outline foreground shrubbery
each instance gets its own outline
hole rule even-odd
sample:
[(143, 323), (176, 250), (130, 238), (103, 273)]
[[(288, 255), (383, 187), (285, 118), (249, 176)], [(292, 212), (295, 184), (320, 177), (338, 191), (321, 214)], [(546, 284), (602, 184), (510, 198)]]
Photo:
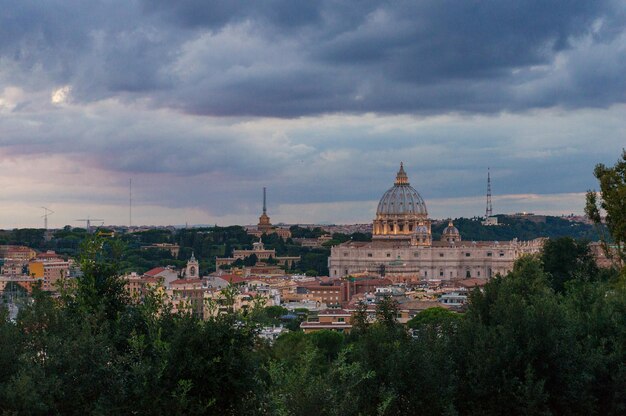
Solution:
[(129, 300), (115, 274), (114, 248), (103, 258), (98, 244), (89, 245), (82, 260), (85, 275), (75, 287), (67, 287), (58, 300), (37, 291), (33, 304), (23, 309), (16, 324), (0, 319), (0, 412), (7, 414), (179, 414), (374, 415), (427, 415), (578, 414), (617, 415), (626, 413), (626, 293), (619, 283), (607, 281), (601, 272), (574, 259), (572, 269), (545, 272), (540, 259), (522, 259), (510, 275), (492, 280), (482, 293), (472, 293), (469, 310), (461, 316), (429, 310), (412, 322), (412, 335), (389, 319), (389, 310), (380, 312), (381, 323), (368, 326), (361, 322), (350, 335), (322, 332), (306, 335), (297, 331), (284, 335), (271, 347), (256, 339), (254, 318), (231, 315), (203, 322), (189, 315), (171, 315), (164, 307), (157, 291), (139, 306)]

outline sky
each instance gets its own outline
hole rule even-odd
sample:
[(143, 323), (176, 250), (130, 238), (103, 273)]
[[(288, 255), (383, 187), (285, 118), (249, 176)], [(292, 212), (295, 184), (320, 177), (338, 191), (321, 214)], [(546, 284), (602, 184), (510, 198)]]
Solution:
[(487, 168), (491, 171), (494, 214), (527, 211), (556, 215), (583, 212), (585, 191), (598, 187), (592, 171), (596, 163), (615, 164), (626, 144), (626, 1), (611, 0), (514, 0), (308, 1), (288, 0), (90, 0), (0, 0), (0, 228), (43, 227), (44, 206), (55, 212), (49, 218), (49, 227), (85, 225), (77, 219), (101, 219), (98, 223), (123, 225), (214, 224), (255, 224), (260, 216), (263, 186), (268, 190), (268, 211), (273, 223), (365, 223), (373, 220), (378, 199), (392, 185), (401, 160), (412, 184), (425, 200), (431, 218), (484, 216)]

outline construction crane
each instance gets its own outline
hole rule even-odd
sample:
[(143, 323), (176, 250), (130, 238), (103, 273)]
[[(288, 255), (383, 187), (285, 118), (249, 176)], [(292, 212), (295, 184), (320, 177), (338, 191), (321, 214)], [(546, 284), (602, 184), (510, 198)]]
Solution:
[(46, 207), (42, 207), (40, 208), (44, 209), (44, 215), (40, 218), (44, 218), (44, 228), (47, 232), (48, 228), (48, 216), (49, 216), (55, 213), (53, 211)]
[(86, 222), (86, 229), (87, 233), (91, 233), (91, 222), (94, 221), (104, 221), (103, 219), (99, 219), (89, 218), (89, 217), (85, 219), (77, 219), (74, 221), (82, 221)]

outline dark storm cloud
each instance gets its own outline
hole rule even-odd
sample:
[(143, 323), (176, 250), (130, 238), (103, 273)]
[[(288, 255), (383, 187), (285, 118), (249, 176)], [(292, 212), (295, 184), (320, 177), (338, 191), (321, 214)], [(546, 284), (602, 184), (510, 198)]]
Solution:
[[(622, 73), (626, 72), (626, 46), (623, 2), (605, 0), (589, 1), (463, 1), (441, 0), (384, 2), (364, 1), (243, 1), (157, 0), (61, 1), (5, 0), (0, 18), (0, 83), (30, 89), (63, 84), (71, 84), (73, 100), (87, 102), (112, 97), (128, 100), (141, 100), (195, 114), (271, 116), (285, 117), (338, 112), (424, 113), (522, 111), (531, 108), (558, 106), (605, 106), (624, 101)], [(597, 47), (606, 51), (598, 57)]]
[(314, 2), (306, 0), (271, 0), (262, 2), (247, 0), (220, 0), (208, 2), (201, 0), (186, 0), (174, 2), (166, 0), (145, 0), (142, 7), (146, 12), (159, 15), (163, 20), (184, 28), (207, 28), (213, 30), (218, 30), (225, 25), (232, 23), (237, 23), (247, 19), (259, 20), (266, 24), (283, 28), (295, 28), (320, 22), (324, 2)]

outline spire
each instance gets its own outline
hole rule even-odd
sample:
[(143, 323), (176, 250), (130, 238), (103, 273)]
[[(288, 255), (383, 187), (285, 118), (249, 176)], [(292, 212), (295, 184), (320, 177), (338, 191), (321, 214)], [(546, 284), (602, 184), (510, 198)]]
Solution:
[(195, 262), (196, 260), (194, 251), (192, 251), (192, 254), (190, 259), (188, 260), (191, 262)]
[(486, 219), (492, 216), (493, 215), (492, 204), (491, 191), (490, 170), (488, 166), (487, 192), (486, 211)]
[(266, 189), (267, 188), (263, 187), (263, 214), (266, 214)]
[(408, 177), (403, 167), (403, 162), (401, 162), (399, 171), (398, 172), (396, 178), (395, 185), (409, 185)]

